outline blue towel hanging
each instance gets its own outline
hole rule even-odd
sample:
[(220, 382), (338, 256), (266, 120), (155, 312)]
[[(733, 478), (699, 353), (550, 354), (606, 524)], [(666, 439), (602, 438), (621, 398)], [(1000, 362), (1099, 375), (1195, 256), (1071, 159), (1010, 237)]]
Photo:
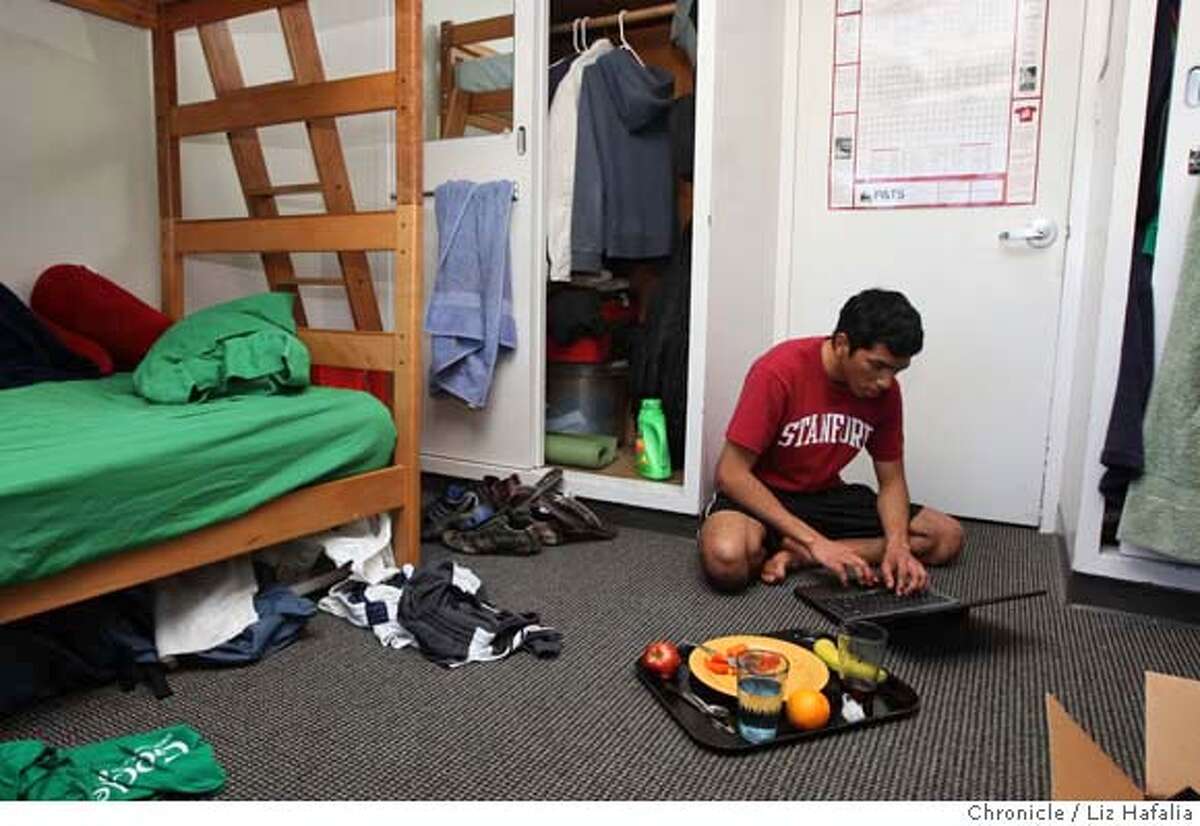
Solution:
[(486, 182), (448, 181), (435, 190), (435, 208), (439, 241), (437, 277), (425, 317), (425, 331), (431, 335), (430, 391), (449, 394), (476, 408), (486, 406), (500, 350), (513, 351), (517, 345), (516, 327), (512, 312), (512, 275), (509, 232), (515, 184), (511, 181)]

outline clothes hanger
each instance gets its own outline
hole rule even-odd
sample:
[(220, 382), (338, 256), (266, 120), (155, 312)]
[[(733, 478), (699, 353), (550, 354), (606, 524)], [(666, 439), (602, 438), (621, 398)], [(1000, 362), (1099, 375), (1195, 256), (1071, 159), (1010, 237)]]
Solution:
[(621, 44), (621, 48), (628, 51), (632, 55), (642, 68), (646, 68), (646, 65), (642, 59), (637, 53), (635, 49), (629, 44), (625, 37), (624, 18), (627, 13), (625, 9), (621, 9), (618, 15), (619, 35)]
[(573, 47), (577, 55), (583, 53), (579, 43), (579, 25), (582, 21), (578, 18), (575, 18), (572, 22)]
[(590, 17), (586, 16), (582, 18), (581, 25), (581, 39), (584, 51), (591, 47), (587, 39), (587, 27)]

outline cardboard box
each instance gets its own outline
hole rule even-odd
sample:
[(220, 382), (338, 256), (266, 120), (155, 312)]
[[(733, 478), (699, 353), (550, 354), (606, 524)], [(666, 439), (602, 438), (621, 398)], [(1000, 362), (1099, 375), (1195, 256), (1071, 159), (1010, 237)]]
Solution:
[(1169, 799), (1190, 788), (1200, 793), (1200, 682), (1146, 671), (1145, 678), (1145, 790), (1139, 788), (1071, 717), (1053, 695), (1046, 695), (1051, 771), (1051, 798), (1055, 800), (1126, 800)]

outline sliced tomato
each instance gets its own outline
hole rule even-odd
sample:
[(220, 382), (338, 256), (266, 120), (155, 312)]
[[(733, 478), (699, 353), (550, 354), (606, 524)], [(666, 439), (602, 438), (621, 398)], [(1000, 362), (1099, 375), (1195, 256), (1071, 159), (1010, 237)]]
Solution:
[(729, 662), (723, 655), (714, 655), (709, 658), (706, 664), (709, 670), (716, 674), (726, 674), (730, 673), (731, 669)]
[(777, 668), (782, 663), (782, 656), (777, 654), (767, 653), (762, 655), (759, 661), (760, 664), (763, 668), (768, 670)]

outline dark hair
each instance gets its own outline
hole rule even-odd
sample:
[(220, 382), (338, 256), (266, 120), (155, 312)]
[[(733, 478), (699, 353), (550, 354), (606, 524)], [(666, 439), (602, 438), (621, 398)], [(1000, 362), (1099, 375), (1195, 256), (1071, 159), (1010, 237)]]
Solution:
[(877, 289), (867, 289), (849, 299), (842, 308), (833, 334), (845, 333), (849, 341), (851, 353), (861, 348), (871, 348), (878, 344), (886, 345), (893, 355), (904, 358), (913, 356), (920, 352), (923, 346), (923, 330), (920, 315), (904, 295), (900, 292)]

